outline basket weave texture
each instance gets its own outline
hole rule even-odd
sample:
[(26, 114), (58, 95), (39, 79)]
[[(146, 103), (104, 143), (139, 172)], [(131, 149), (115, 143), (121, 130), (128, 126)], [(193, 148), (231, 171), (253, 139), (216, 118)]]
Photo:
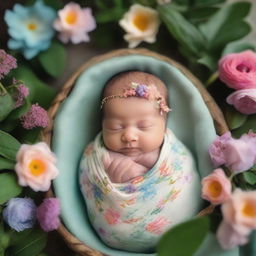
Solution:
[[(144, 49), (121, 49), (112, 51), (106, 54), (95, 57), (88, 61), (78, 69), (64, 85), (54, 100), (51, 106), (48, 111), (48, 115), (50, 119), (48, 127), (44, 129), (41, 133), (41, 140), (45, 142), (51, 147), (51, 142), (53, 133), (54, 121), (58, 109), (62, 103), (69, 95), (76, 82), (77, 78), (87, 69), (103, 61), (107, 60), (111, 58), (134, 54), (139, 55), (149, 56), (168, 63), (172, 65), (182, 72), (185, 76), (189, 78), (190, 80), (200, 93), (204, 101), (207, 106), (212, 117), (214, 121), (215, 128), (218, 134), (220, 135), (228, 131), (228, 127), (226, 123), (223, 115), (221, 111), (217, 105), (214, 100), (201, 83), (192, 73), (183, 66), (175, 61), (163, 55)], [(70, 233), (62, 223), (58, 229), (59, 233), (70, 248), (74, 251), (79, 255), (84, 256), (103, 256), (104, 254), (93, 249), (83, 243)], [(199, 216), (211, 213), (214, 208), (212, 205), (202, 210), (198, 215)], [(47, 192), (46, 197), (53, 197), (55, 192), (51, 189)]]

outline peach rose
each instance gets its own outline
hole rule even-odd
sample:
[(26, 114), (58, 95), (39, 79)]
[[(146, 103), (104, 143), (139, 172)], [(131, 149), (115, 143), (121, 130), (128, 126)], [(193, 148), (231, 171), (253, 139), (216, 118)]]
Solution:
[(77, 44), (83, 42), (89, 42), (90, 40), (88, 33), (96, 28), (96, 23), (95, 19), (92, 14), (91, 8), (81, 8), (79, 4), (73, 2), (69, 2), (71, 3), (66, 4), (64, 8), (58, 11), (58, 18), (54, 22), (53, 26), (56, 30), (60, 32), (59, 38), (63, 43), (67, 43), (70, 40), (72, 43)]
[(236, 53), (228, 54), (222, 58), (219, 62), (219, 76), (222, 81), (230, 87), (236, 90), (243, 89), (249, 89), (256, 88), (256, 53), (252, 51), (248, 50), (240, 53)]
[(224, 202), (230, 198), (231, 194), (231, 190), (232, 188), (230, 180), (227, 178), (224, 172), (221, 168), (214, 170), (214, 172), (202, 180), (202, 198), (203, 198), (209, 201), (213, 204), (215, 205), (220, 204)]
[(243, 234), (241, 234), (235, 231), (232, 226), (228, 224), (224, 221), (222, 221), (216, 233), (217, 239), (219, 243), (224, 250), (229, 250), (234, 248), (238, 245), (243, 245), (247, 243), (248, 241), (248, 236)]
[(247, 235), (251, 230), (256, 228), (256, 191), (243, 191), (239, 189), (236, 189), (229, 200), (224, 203), (221, 208), (223, 215), (224, 220), (227, 224), (231, 225), (234, 230), (238, 233), (242, 235)]
[(20, 148), (16, 156), (17, 163), (15, 166), (15, 170), (17, 174), (18, 178), (18, 183), (22, 186), (27, 186), (31, 187), (35, 191), (47, 191), (50, 187), (52, 179), (56, 178), (59, 172), (55, 165), (56, 163), (56, 158), (54, 154), (50, 150), (47, 144), (42, 142), (32, 145), (23, 144)]

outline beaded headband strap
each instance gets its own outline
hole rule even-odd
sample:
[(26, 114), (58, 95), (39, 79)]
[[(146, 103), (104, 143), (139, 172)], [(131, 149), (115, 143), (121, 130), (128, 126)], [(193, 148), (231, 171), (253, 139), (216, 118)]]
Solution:
[(117, 98), (138, 97), (148, 99), (146, 100), (156, 101), (157, 105), (157, 106), (160, 110), (160, 114), (162, 115), (164, 111), (165, 112), (167, 113), (172, 110), (167, 106), (163, 97), (160, 93), (155, 85), (148, 85), (132, 82), (130, 88), (124, 89), (124, 90), (123, 94), (113, 95), (108, 96), (104, 98), (103, 99), (101, 103), (101, 108), (102, 110), (104, 104), (108, 101), (115, 98)]

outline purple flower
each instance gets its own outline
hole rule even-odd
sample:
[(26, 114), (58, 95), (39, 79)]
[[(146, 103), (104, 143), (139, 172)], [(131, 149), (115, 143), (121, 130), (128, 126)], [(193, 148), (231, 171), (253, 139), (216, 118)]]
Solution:
[(25, 84), (20, 84), (19, 86), (18, 84), (17, 91), (17, 95), (15, 97), (16, 99), (15, 108), (17, 108), (23, 105), (24, 101), (24, 100), (29, 94), (29, 88), (24, 85)]
[(148, 91), (148, 89), (146, 85), (140, 84), (142, 85), (139, 85), (137, 86), (135, 92), (136, 90), (136, 96), (141, 97), (147, 97)]
[(33, 104), (30, 109), (26, 114), (21, 117), (21, 121), (22, 125), (25, 129), (32, 129), (36, 127), (42, 127), (44, 128), (48, 126), (49, 119), (47, 114), (46, 110), (45, 110), (37, 104)]
[(225, 143), (229, 140), (232, 139), (231, 134), (230, 132), (227, 132), (221, 136), (217, 136), (217, 137), (213, 142), (209, 148), (209, 153), (214, 166), (215, 167), (225, 164), (226, 161), (225, 158), (223, 151), (225, 147)]
[(3, 213), (3, 217), (5, 221), (10, 227), (19, 232), (25, 230), (25, 229), (33, 227), (34, 224), (36, 220), (36, 206), (34, 202), (31, 198), (13, 198), (8, 201), (8, 202), (6, 207), (4, 208)]
[(226, 166), (233, 172), (237, 173), (245, 171), (251, 168), (256, 162), (256, 134), (251, 131), (247, 134), (245, 134), (239, 139), (235, 139), (231, 137), (230, 132), (228, 132), (221, 136), (218, 136), (209, 149), (210, 156), (215, 167), (222, 165)]
[(242, 89), (244, 90), (240, 90), (236, 91), (227, 97), (227, 103), (234, 105), (235, 109), (236, 109), (240, 112), (246, 114), (255, 114), (256, 112), (256, 89)]
[(16, 68), (17, 66), (17, 64), (16, 59), (12, 56), (6, 53), (4, 50), (0, 49), (0, 79), (1, 79), (11, 71), (9, 70)]
[(37, 218), (40, 225), (43, 230), (47, 232), (57, 229), (59, 227), (60, 223), (59, 214), (60, 216), (60, 204), (59, 199), (55, 198), (46, 198), (48, 199), (44, 199), (43, 203), (37, 208)]

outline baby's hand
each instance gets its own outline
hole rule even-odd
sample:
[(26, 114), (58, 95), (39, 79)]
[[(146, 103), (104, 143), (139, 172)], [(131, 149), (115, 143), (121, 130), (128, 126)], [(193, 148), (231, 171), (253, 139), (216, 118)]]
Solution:
[(115, 183), (124, 183), (134, 178), (142, 175), (146, 173), (148, 169), (145, 167), (135, 162), (130, 158), (121, 154), (113, 152), (109, 152), (109, 158), (107, 157), (103, 159), (105, 168), (108, 175), (111, 181)]

